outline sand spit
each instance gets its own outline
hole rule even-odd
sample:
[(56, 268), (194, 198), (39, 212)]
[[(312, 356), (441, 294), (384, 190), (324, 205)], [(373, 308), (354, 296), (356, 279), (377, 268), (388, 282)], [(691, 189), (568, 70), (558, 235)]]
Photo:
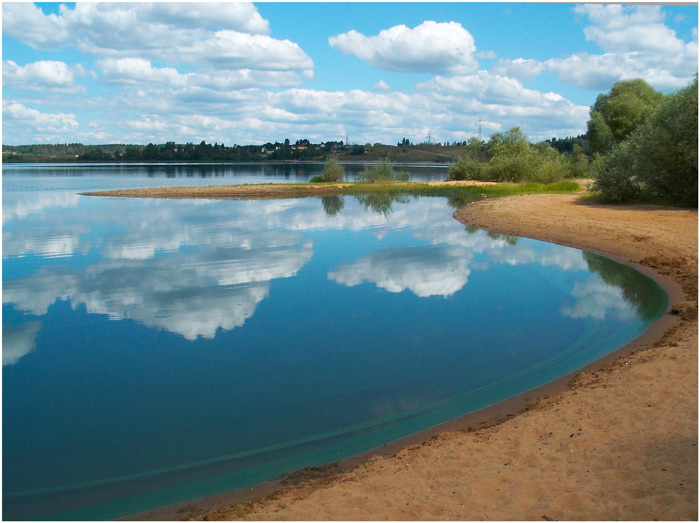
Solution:
[[(100, 191), (82, 193), (80, 194), (90, 196), (125, 197), (144, 198), (177, 198), (242, 199), (284, 198), (326, 196), (345, 194), (346, 190), (354, 184), (348, 183), (326, 184), (307, 184), (250, 184), (228, 185), (169, 187)], [(427, 182), (428, 186), (475, 186), (498, 185), (494, 182), (460, 181), (456, 182)], [(417, 184), (411, 182), (404, 182), (408, 188)], [(401, 186), (401, 182), (392, 182), (392, 186)]]
[(134, 517), (134, 519), (257, 520), (698, 520), (698, 325), (697, 320), (698, 212), (649, 206), (615, 207), (580, 202), (575, 195), (548, 194), (520, 196), (481, 201), (456, 211), (455, 217), (467, 225), (569, 245), (601, 253), (636, 266), (661, 281), (670, 292), (671, 312), (652, 331), (630, 346), (625, 354), (578, 374), (556, 392), (542, 392), (524, 407), (513, 407), (488, 421), (458, 420), (440, 434), (425, 434), (392, 454), (370, 456), (351, 468), (336, 465), (299, 472), (271, 486), (255, 489), (253, 499), (225, 506), (225, 496), (178, 505)]

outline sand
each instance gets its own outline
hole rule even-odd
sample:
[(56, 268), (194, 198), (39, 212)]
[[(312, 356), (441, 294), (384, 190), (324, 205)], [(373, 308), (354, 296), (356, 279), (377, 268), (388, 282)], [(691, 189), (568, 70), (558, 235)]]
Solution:
[(697, 320), (698, 212), (647, 206), (622, 207), (597, 205), (579, 201), (577, 195), (563, 195), (529, 195), (482, 201), (456, 211), (455, 218), (466, 224), (501, 233), (514, 234), (587, 249), (630, 263), (659, 280), (670, 293), (672, 311), (650, 332), (610, 362), (598, 364), (568, 380), (556, 392), (538, 391), (539, 397), (525, 397), (525, 406), (515, 404), (491, 419), (467, 418), (436, 434), (427, 433), (389, 455), (371, 455), (350, 468), (334, 466), (304, 472), (252, 493), (254, 499), (226, 506), (219, 500), (179, 505), (166, 512), (148, 514), (149, 518), (284, 520), (698, 520), (698, 327)]

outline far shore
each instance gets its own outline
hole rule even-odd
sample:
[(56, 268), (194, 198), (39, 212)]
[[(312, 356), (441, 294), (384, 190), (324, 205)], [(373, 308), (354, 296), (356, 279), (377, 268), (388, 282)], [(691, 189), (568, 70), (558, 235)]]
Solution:
[[(140, 520), (270, 520), (698, 520), (698, 286), (698, 211), (655, 206), (608, 206), (580, 199), (580, 194), (529, 194), (482, 200), (457, 210), (453, 216), (465, 225), (572, 246), (602, 254), (635, 267), (659, 282), (670, 294), (669, 312), (641, 337), (609, 357), (565, 379), (484, 412), (459, 419), (376, 452), (320, 468), (303, 470), (262, 486), (185, 503), (126, 518)], [(203, 197), (257, 197), (252, 195), (214, 196), (215, 192)]]

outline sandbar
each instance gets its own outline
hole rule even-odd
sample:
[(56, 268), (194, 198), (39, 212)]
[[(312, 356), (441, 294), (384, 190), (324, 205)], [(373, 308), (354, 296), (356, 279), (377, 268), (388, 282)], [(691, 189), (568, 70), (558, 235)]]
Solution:
[(132, 519), (259, 520), (698, 520), (698, 326), (697, 317), (698, 211), (654, 206), (608, 206), (588, 202), (573, 194), (535, 194), (478, 201), (455, 212), (454, 217), (465, 225), (582, 248), (628, 263), (660, 282), (670, 295), (669, 313), (640, 338), (622, 350), (551, 387), (544, 387), (482, 415), (468, 416), (400, 442), (398, 446), (365, 455), (357, 460), (303, 471), (260, 487), (136, 515)]

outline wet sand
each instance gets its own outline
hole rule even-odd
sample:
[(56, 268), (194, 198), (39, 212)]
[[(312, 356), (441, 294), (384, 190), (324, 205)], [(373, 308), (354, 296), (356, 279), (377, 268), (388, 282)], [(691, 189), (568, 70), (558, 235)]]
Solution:
[[(698, 250), (698, 212), (649, 206), (602, 206), (579, 201), (577, 195), (521, 195), (479, 202), (456, 211), (455, 218), (471, 226), (583, 248), (629, 263), (661, 282), (670, 294), (671, 312), (649, 332), (621, 352), (625, 354), (591, 367), (556, 387), (547, 388), (481, 416), (464, 418), (440, 429), (407, 439), (397, 448), (350, 462), (301, 472), (283, 480), (256, 489), (183, 504), (138, 516), (133, 519), (364, 520), (698, 520), (698, 357), (697, 288)], [(253, 498), (231, 505), (231, 499)]]

